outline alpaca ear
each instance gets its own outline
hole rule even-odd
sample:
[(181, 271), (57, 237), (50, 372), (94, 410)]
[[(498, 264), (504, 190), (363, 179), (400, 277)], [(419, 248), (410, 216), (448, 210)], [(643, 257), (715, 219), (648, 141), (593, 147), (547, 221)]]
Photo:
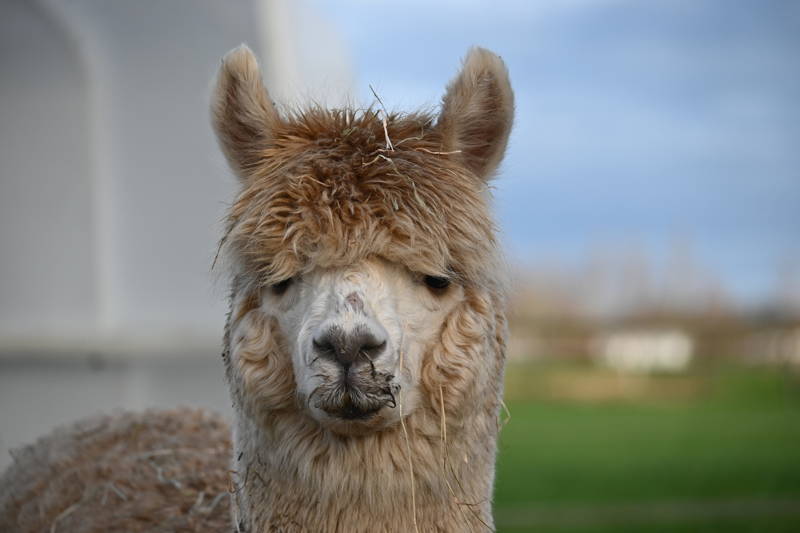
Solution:
[(482, 179), (489, 179), (503, 158), (513, 121), (514, 103), (507, 69), (501, 58), (488, 50), (476, 47), (470, 50), (457, 77), (451, 81), (443, 98), (442, 110), (438, 120), (438, 127), (443, 135), (445, 151), (459, 152), (465, 165)]
[(263, 84), (260, 70), (253, 52), (244, 44), (228, 53), (223, 59), (218, 75), (211, 105), (212, 123), (222, 150), (233, 170), (237, 172), (242, 179), (246, 179), (263, 160), (263, 152), (270, 144), (273, 131), (280, 119)]

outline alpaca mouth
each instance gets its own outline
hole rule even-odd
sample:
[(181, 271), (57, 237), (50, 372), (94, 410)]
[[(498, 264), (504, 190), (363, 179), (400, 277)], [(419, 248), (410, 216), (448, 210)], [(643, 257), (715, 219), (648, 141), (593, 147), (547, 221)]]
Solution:
[(363, 406), (349, 402), (345, 402), (344, 404), (333, 409), (332, 411), (326, 410), (327, 413), (333, 416), (347, 420), (365, 420), (371, 418), (376, 415), (383, 405), (373, 406)]
[(321, 385), (312, 393), (311, 398), (315, 407), (319, 408), (331, 417), (352, 421), (367, 420), (376, 416), (380, 410), (386, 407), (392, 408), (396, 407), (396, 395), (399, 390), (398, 384), (387, 381), (379, 385), (373, 381), (353, 380), (344, 376), (338, 382)]

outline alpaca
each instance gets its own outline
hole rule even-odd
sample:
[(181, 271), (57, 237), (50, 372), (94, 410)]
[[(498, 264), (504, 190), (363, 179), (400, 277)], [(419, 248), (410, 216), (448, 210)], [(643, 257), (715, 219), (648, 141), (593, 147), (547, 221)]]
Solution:
[(363, 111), (311, 109), (282, 116), (271, 103), (253, 54), (241, 47), (222, 60), (211, 116), (223, 151), (241, 181), (241, 190), (231, 208), (221, 250), (232, 276), (232, 296), (223, 355), (235, 408), (233, 469), (240, 475), (232, 512), (239, 531), (337, 531), (356, 532), (492, 530), (491, 502), (506, 339), (505, 288), (489, 207), (488, 179), (493, 175), (505, 151), (513, 116), (513, 98), (506, 69), (500, 58), (485, 49), (471, 49), (460, 72), (447, 88), (439, 117), (424, 113), (389, 115), (384, 109)]
[[(490, 51), (474, 48), (448, 87), (439, 113), (388, 114), (384, 108), (327, 110), (315, 107), (280, 114), (271, 101), (253, 53), (243, 45), (223, 58), (212, 103), (212, 122), (224, 155), (240, 180), (240, 189), (229, 211), (219, 257), (230, 277), (231, 295), (222, 354), (234, 408), (231, 465), (218, 460), (229, 445), (222, 421), (200, 412), (149, 413), (97, 420), (91, 430), (68, 428), (30, 447), (4, 477), (0, 497), (0, 529), (27, 519), (25, 530), (36, 531), (56, 526), (71, 531), (109, 530), (114, 509), (103, 509), (103, 502), (115, 498), (114, 507), (131, 500), (125, 531), (176, 530), (154, 526), (166, 509), (188, 531), (219, 531), (221, 475), (230, 471), (230, 518), (235, 532), (287, 532), (492, 531), (491, 503), (507, 331), (505, 312), (506, 284), (490, 212), (489, 183), (505, 152), (513, 116), (513, 97), (504, 63)], [(41, 501), (53, 478), (68, 487), (62, 466), (86, 465), (87, 458), (98, 462), (74, 477), (82, 489), (68, 499)], [(140, 459), (163, 449), (173, 461), (142, 468)], [(147, 490), (159, 495), (161, 503), (134, 509)], [(117, 461), (135, 481), (112, 474)], [(112, 490), (99, 497), (98, 478)]]

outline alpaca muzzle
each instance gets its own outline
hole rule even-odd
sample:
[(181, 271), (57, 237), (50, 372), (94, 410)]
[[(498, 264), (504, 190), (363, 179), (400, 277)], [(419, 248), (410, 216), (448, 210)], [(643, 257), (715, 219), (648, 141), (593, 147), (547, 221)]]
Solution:
[(380, 370), (376, 363), (387, 355), (387, 333), (377, 324), (362, 323), (348, 330), (340, 325), (327, 325), (319, 329), (312, 342), (315, 357), (313, 362), (322, 362), (327, 369), (325, 381), (311, 395), (314, 406), (324, 411), (331, 416), (347, 420), (369, 419), (384, 407), (394, 407), (396, 403), (395, 395), (399, 388), (394, 382), (394, 374)]

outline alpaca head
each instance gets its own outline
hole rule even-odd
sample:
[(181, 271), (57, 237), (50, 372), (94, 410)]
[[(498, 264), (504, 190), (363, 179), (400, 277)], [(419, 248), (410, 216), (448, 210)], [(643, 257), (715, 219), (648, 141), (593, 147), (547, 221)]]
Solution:
[(438, 398), (456, 408), (465, 397), (481, 393), (482, 375), (497, 374), (498, 363), (477, 353), (496, 341), (498, 294), (502, 293), (493, 225), (489, 213), (487, 184), (504, 154), (512, 119), (513, 99), (504, 64), (496, 55), (481, 49), (471, 50), (459, 75), (449, 84), (439, 116), (422, 113), (387, 116), (382, 109), (352, 110), (310, 109), (279, 114), (264, 88), (256, 60), (245, 46), (224, 57), (212, 106), (212, 121), (223, 150), (242, 187), (229, 211), (227, 229), (220, 248), (232, 274), (233, 289), (226, 362), (234, 399), (248, 415), (263, 422), (279, 412), (303, 413), (321, 429), (349, 435), (382, 430)]

